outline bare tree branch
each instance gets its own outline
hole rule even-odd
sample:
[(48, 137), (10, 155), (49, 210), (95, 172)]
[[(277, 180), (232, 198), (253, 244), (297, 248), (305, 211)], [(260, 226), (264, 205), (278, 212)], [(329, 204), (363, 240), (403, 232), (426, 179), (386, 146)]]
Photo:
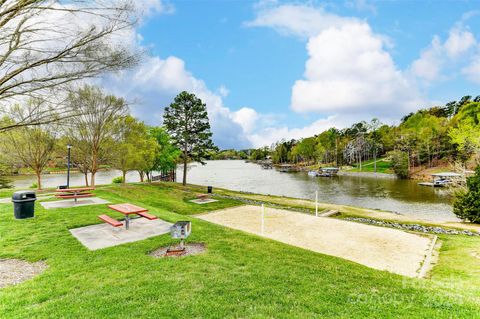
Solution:
[[(58, 92), (64, 90), (66, 85), (86, 79), (96, 77), (107, 72), (113, 72), (134, 66), (142, 54), (132, 49), (132, 45), (122, 43), (128, 36), (132, 36), (132, 29), (136, 21), (131, 1), (104, 1), (98, 0), (86, 1), (74, 0), (70, 1), (46, 0), (1, 0), (0, 5), (0, 108), (0, 112), (7, 113), (14, 101), (33, 97), (48, 100), (59, 96)], [(55, 113), (51, 110), (40, 113), (41, 117), (28, 116), (21, 122), (0, 127), (0, 132), (20, 126), (35, 125), (52, 122), (74, 113), (69, 110)]]

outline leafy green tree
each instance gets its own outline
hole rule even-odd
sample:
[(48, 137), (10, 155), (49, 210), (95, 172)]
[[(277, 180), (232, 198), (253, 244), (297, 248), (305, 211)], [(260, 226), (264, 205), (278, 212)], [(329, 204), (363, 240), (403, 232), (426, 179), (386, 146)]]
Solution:
[(467, 190), (457, 192), (455, 201), (453, 205), (454, 209), (453, 210), (456, 215), (460, 218), (467, 220), (474, 223), (480, 223), (480, 166), (478, 166), (475, 171), (475, 174), (467, 179)]
[(183, 169), (183, 185), (187, 184), (187, 165), (189, 161), (196, 161), (205, 164), (204, 160), (211, 150), (216, 149), (211, 138), (212, 138), (206, 105), (198, 98), (193, 94), (184, 91), (175, 97), (174, 101), (170, 106), (165, 108), (164, 115), (164, 125), (167, 131), (171, 136), (173, 143), (182, 151)]
[(265, 160), (270, 154), (271, 153), (268, 147), (261, 147), (263, 148), (256, 149), (252, 151), (250, 155), (250, 159), (255, 161), (258, 160)]
[(414, 137), (414, 143), (411, 145), (410, 154), (415, 155), (419, 164), (427, 162), (430, 167), (433, 159), (444, 150), (448, 148), (447, 129), (447, 119), (437, 117), (424, 110), (421, 110), (412, 116), (400, 126), (402, 134), (406, 136)]
[(128, 171), (135, 170), (143, 172), (152, 166), (155, 158), (155, 152), (157, 147), (156, 140), (147, 134), (147, 129), (144, 123), (130, 116), (125, 116), (119, 124), (119, 129), (117, 137), (117, 142), (115, 146), (115, 155), (112, 162), (113, 166), (122, 172), (122, 182), (126, 183), (126, 175)]
[(10, 161), (21, 162), (24, 166), (33, 170), (37, 178), (37, 188), (42, 190), (41, 175), (51, 158), (54, 150), (55, 138), (50, 131), (42, 127), (39, 126), (35, 127), (24, 127), (8, 131), (1, 136), (1, 143), (3, 151), (11, 156)]
[(315, 151), (316, 141), (315, 137), (308, 137), (310, 138), (305, 138), (300, 141), (296, 146), (296, 153), (302, 157), (307, 163), (315, 159)]
[(404, 179), (409, 177), (408, 155), (406, 152), (403, 152), (399, 150), (395, 150), (388, 153), (388, 154), (391, 158), (392, 166), (393, 170), (398, 177)]
[(455, 145), (463, 163), (466, 163), (471, 156), (474, 154), (478, 165), (480, 161), (480, 102), (473, 102), (464, 106), (458, 114), (453, 120), (453, 126), (448, 134), (451, 139), (451, 142)]
[(154, 138), (158, 146), (156, 150), (154, 158), (153, 165), (149, 168), (147, 176), (149, 176), (152, 171), (168, 171), (175, 170), (178, 161), (181, 153), (180, 149), (173, 145), (170, 135), (167, 132), (163, 127), (150, 127), (148, 134), (153, 138)]
[(286, 163), (288, 160), (290, 151), (289, 153), (288, 143), (284, 141), (281, 141), (276, 145), (274, 150), (272, 154), (272, 161), (275, 163)]

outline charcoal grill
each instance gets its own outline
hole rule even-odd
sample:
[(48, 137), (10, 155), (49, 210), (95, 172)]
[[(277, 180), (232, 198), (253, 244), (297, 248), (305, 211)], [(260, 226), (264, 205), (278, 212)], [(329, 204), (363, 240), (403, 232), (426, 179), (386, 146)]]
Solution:
[(169, 248), (167, 251), (166, 255), (182, 255), (185, 253), (185, 249), (184, 240), (190, 235), (191, 231), (191, 222), (189, 221), (179, 221), (172, 225), (170, 229), (171, 237), (175, 239), (180, 239), (180, 243), (179, 247), (173, 248)]

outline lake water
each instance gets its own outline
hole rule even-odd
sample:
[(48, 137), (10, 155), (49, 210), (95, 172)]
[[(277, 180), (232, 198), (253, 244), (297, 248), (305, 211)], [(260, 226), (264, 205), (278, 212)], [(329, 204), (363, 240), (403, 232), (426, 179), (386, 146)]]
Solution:
[[(306, 172), (288, 173), (282, 173), (275, 170), (264, 170), (259, 165), (242, 161), (226, 161), (208, 161), (206, 165), (196, 164), (189, 165), (188, 176), (188, 183), (218, 187), (234, 190), (309, 199), (315, 199), (315, 191), (319, 191), (319, 202), (349, 205), (391, 211), (420, 219), (438, 221), (459, 221), (452, 213), (449, 193), (446, 189), (417, 186), (417, 181), (377, 177), (353, 176), (340, 176), (333, 178), (309, 177)], [(43, 175), (43, 187), (55, 187), (66, 183), (66, 175)], [(96, 184), (109, 184), (115, 176), (122, 176), (119, 171), (113, 170), (96, 173)], [(16, 176), (13, 181), (16, 188), (28, 188), (35, 180), (35, 176)], [(84, 185), (84, 178), (82, 174), (71, 174), (71, 185)], [(135, 172), (129, 172), (127, 176), (127, 182), (139, 182), (139, 175)], [(182, 180), (182, 171), (179, 167), (177, 174), (178, 181)]]
[[(318, 191), (320, 202), (349, 205), (391, 211), (421, 219), (439, 221), (459, 221), (452, 212), (448, 189), (426, 187), (417, 185), (417, 181), (409, 180), (402, 180), (393, 178), (356, 176), (339, 176), (334, 178), (316, 177), (309, 177), (306, 172), (282, 173), (274, 169), (266, 170), (256, 164), (233, 160), (228, 161), (210, 161), (204, 166), (197, 164), (191, 165), (187, 175), (188, 183), (218, 187), (234, 190), (309, 199), (315, 200), (315, 191)], [(182, 172), (178, 171), (177, 179), (181, 182)]]

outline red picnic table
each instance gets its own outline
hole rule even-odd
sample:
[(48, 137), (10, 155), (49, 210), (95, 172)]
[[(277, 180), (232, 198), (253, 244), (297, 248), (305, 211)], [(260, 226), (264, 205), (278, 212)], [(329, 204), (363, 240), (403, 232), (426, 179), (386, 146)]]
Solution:
[(55, 196), (59, 198), (62, 198), (69, 199), (73, 198), (76, 203), (78, 198), (81, 198), (91, 197), (96, 196), (94, 194), (89, 192), (90, 191), (96, 189), (92, 187), (85, 187), (83, 188), (75, 188), (61, 189), (57, 189), (54, 191), (62, 194), (56, 194)]
[(124, 204), (118, 204), (108, 205), (109, 208), (118, 212), (125, 215), (125, 227), (127, 230), (129, 229), (130, 215), (138, 215), (142, 217), (146, 218), (150, 220), (157, 219), (157, 217), (153, 215), (147, 214), (148, 210), (144, 208), (132, 204), (126, 203), (122, 203)]

